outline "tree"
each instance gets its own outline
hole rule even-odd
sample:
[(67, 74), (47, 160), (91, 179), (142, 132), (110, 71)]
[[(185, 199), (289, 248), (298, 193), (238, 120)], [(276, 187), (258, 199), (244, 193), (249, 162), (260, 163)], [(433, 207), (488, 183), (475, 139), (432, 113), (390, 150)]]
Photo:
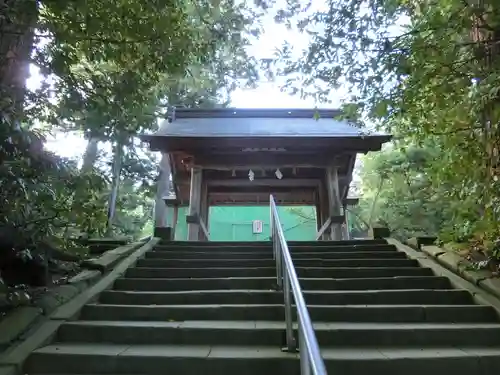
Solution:
[[(182, 96), (190, 97), (193, 105), (205, 98), (214, 101), (220, 88), (226, 86), (229, 91), (234, 87), (236, 80), (243, 77), (251, 81), (255, 76), (255, 61), (248, 57), (244, 48), (248, 42), (247, 36), (258, 31), (252, 19), (257, 14), (249, 10), (243, 2), (237, 5), (230, 1), (152, 1), (145, 3), (131, 0), (113, 1), (69, 2), (53, 0), (38, 2), (33, 0), (3, 2), (3, 10), (7, 17), (2, 24), (2, 52), (4, 57), (2, 75), (5, 102), (11, 103), (9, 111), (1, 111), (14, 130), (21, 119), (29, 123), (33, 116), (50, 123), (57, 129), (80, 130), (90, 139), (83, 170), (89, 171), (95, 161), (98, 141), (113, 142), (115, 150), (133, 146), (132, 137), (148, 129), (154, 129), (159, 108), (170, 105)], [(43, 85), (41, 91), (25, 97), (25, 68), (30, 61), (36, 63), (45, 75), (54, 81), (53, 85)], [(48, 99), (55, 99), (56, 105)]]
[[(236, 4), (231, 0), (190, 1), (168, 0), (139, 1), (133, 0), (66, 1), (56, 0), (3, 0), (0, 5), (0, 69), (1, 111), (0, 170), (2, 210), (5, 214), (2, 223), (2, 248), (15, 251), (38, 250), (43, 240), (60, 238), (67, 239), (84, 231), (92, 235), (102, 235), (106, 227), (106, 205), (112, 176), (119, 187), (131, 195), (148, 199), (153, 167), (147, 156), (136, 157), (139, 153), (135, 136), (156, 126), (158, 116), (162, 116), (166, 107), (188, 102), (192, 105), (202, 105), (203, 99), (213, 103), (222, 100), (220, 90), (230, 92), (241, 78), (251, 82), (256, 73), (256, 62), (247, 56), (245, 48), (250, 34), (258, 32), (258, 13), (248, 8), (244, 2)], [(90, 140), (83, 171), (78, 170), (74, 161), (63, 159), (44, 150), (43, 131), (69, 131), (80, 131)], [(117, 199), (117, 223), (123, 233), (136, 234), (141, 227), (147, 207), (140, 213), (132, 208), (139, 203), (127, 195)], [(120, 164), (113, 177), (96, 155), (98, 141), (111, 142), (116, 149), (122, 150), (114, 160)], [(36, 64), (46, 79), (37, 92), (28, 92), (25, 86), (29, 64)]]
[(429, 178), (433, 162), (439, 157), (440, 152), (431, 146), (421, 147), (411, 145), (404, 150), (392, 147), (377, 153), (370, 153), (363, 157), (363, 164), (360, 172), (362, 180), (362, 198), (355, 212), (367, 223), (372, 224), (379, 221), (386, 223), (394, 234), (400, 238), (407, 238), (420, 235), (438, 235), (445, 229), (447, 221), (451, 219), (449, 209), (449, 201), (445, 199), (445, 189), (435, 186)]
[(498, 79), (500, 71), (497, 47), (500, 15), (500, 5), (494, 1), (486, 0), (477, 2), (458, 0), (407, 1), (403, 0), (333, 0), (328, 3), (327, 10), (305, 15), (298, 25), (312, 33), (313, 40), (301, 60), (290, 61), (283, 73), (292, 74), (287, 87), (296, 92), (299, 85), (305, 86), (304, 95), (313, 94), (326, 99), (332, 90), (342, 84), (350, 89), (350, 98), (345, 104), (345, 110), (360, 120), (366, 120), (395, 134), (397, 141), (420, 144), (431, 142), (440, 152), (440, 157), (433, 160), (428, 176), (433, 186), (446, 186), (446, 195), (454, 202), (449, 226), (456, 229), (454, 235), (461, 238), (477, 234), (490, 240), (498, 238), (498, 223), (500, 193), (498, 174), (499, 142)]
[[(121, 157), (130, 147), (133, 154), (133, 136), (156, 127), (157, 117), (165, 115), (163, 109), (173, 105), (196, 106), (212, 106), (220, 100), (220, 92), (223, 88), (228, 95), (236, 86), (237, 79), (245, 78), (250, 85), (256, 77), (255, 61), (248, 57), (244, 48), (247, 42), (245, 33), (255, 32), (259, 29), (249, 29), (253, 25), (244, 13), (244, 6), (224, 6), (219, 10), (205, 4), (188, 3), (185, 10), (186, 14), (196, 25), (196, 38), (188, 43), (200, 42), (192, 46), (193, 50), (184, 58), (169, 54), (162, 71), (148, 61), (144, 61), (139, 70), (134, 62), (130, 69), (127, 65), (105, 62), (89, 62), (88, 52), (84, 54), (72, 70), (67, 82), (59, 88), (63, 92), (58, 111), (54, 112), (52, 120), (57, 123), (63, 122), (69, 124), (71, 129), (82, 130), (89, 140), (83, 171), (87, 170), (97, 159), (97, 142), (110, 142), (114, 151), (112, 185), (108, 213), (108, 227), (111, 231), (115, 210), (122, 162)], [(177, 63), (170, 67), (172, 59), (178, 59)], [(80, 87), (74, 84), (81, 81)]]

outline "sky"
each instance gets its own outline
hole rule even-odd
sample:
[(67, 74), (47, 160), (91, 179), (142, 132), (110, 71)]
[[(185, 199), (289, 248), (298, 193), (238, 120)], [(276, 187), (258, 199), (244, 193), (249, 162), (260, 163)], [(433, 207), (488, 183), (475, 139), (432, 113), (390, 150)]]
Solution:
[[(284, 80), (277, 78), (274, 82), (260, 81), (256, 89), (238, 89), (231, 95), (231, 106), (238, 108), (304, 108), (325, 107), (315, 102), (312, 98), (302, 99), (298, 96), (292, 96), (280, 91), (280, 86), (284, 84)], [(293, 44), (298, 50), (307, 48), (309, 36), (290, 29), (285, 26), (274, 22), (272, 14), (263, 19), (264, 32), (254, 44), (249, 47), (249, 54), (258, 58), (269, 58), (273, 57), (275, 49), (281, 47), (285, 41), (293, 40)], [(64, 157), (82, 157), (87, 143), (83, 138), (73, 134), (58, 134), (54, 137), (49, 137), (46, 145), (48, 149)], [(27, 83), (29, 88), (35, 88), (40, 84), (41, 78), (36, 68), (32, 67), (30, 71), (31, 75)], [(345, 93), (339, 92), (332, 95), (332, 103), (327, 107), (339, 107), (341, 98)], [(317, 9), (325, 4), (322, 0), (316, 0), (313, 9)]]

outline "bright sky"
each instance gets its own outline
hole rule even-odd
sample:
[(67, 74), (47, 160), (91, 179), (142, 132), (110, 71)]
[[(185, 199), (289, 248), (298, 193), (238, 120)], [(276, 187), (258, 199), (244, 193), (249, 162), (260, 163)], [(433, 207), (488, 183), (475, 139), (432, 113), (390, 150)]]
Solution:
[[(316, 103), (311, 99), (304, 100), (297, 96), (292, 96), (280, 91), (280, 87), (285, 81), (278, 79), (274, 82), (260, 82), (257, 88), (244, 90), (240, 89), (235, 91), (232, 96), (232, 106), (238, 108), (304, 108), (325, 107)], [(273, 56), (275, 49), (281, 47), (284, 42), (293, 40), (293, 45), (298, 49), (302, 49), (307, 47), (309, 38), (307, 34), (302, 34), (296, 31), (287, 29), (285, 25), (276, 24), (271, 15), (263, 21), (265, 29), (264, 34), (260, 36), (259, 40), (250, 48), (249, 53), (259, 58), (269, 58)], [(60, 134), (55, 137), (55, 139), (47, 139), (47, 148), (65, 157), (77, 157), (82, 156), (86, 146), (86, 142), (83, 138), (76, 135)], [(36, 88), (40, 83), (40, 77), (35, 67), (31, 68), (31, 76), (27, 83), (30, 88)], [(333, 95), (332, 102), (328, 107), (338, 107), (340, 104), (340, 99), (346, 93), (338, 92)], [(324, 5), (323, 0), (315, 0), (315, 7), (316, 9)]]

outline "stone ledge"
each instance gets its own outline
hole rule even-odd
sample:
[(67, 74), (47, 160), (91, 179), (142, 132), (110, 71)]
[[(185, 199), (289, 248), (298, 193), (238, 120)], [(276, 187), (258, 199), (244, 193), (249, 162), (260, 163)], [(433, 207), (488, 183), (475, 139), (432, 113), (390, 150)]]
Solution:
[[(500, 317), (500, 298), (496, 295), (488, 291), (484, 288), (480, 287), (480, 283), (472, 282), (456, 271), (449, 269), (443, 265), (434, 258), (422, 252), (420, 252), (392, 238), (387, 238), (388, 243), (396, 246), (398, 250), (403, 252), (411, 259), (416, 259), (421, 267), (429, 268), (437, 276), (443, 276), (448, 278), (453, 288), (466, 290), (470, 292), (476, 304), (491, 305)], [(473, 272), (481, 272), (479, 271), (470, 271)]]
[(0, 366), (8, 365), (15, 366), (18, 372), (22, 374), (21, 370), (22, 364), (31, 353), (33, 351), (42, 346), (46, 345), (51, 342), (56, 335), (59, 328), (63, 322), (61, 321), (46, 321), (30, 333), (30, 337), (23, 340), (19, 343), (0, 355)]
[(437, 246), (422, 246), (422, 251), (430, 256), (440, 264), (456, 274), (480, 287), (499, 298), (500, 298), (500, 279), (496, 278), (489, 270), (474, 270), (472, 263), (460, 255), (456, 251), (449, 249), (441, 248)]
[(374, 225), (369, 230), (369, 237), (373, 238), (374, 239), (383, 239), (389, 237), (390, 237), (390, 229), (386, 227)]
[[(490, 272), (486, 270), (479, 270), (465, 269), (459, 274), (467, 280), (470, 281), (475, 284), (478, 285), (485, 279), (493, 277), (491, 273), (492, 272)], [(500, 288), (499, 291), (499, 295), (498, 295), (500, 298)]]
[(94, 270), (84, 270), (79, 273), (68, 280), (68, 284), (73, 285), (78, 285), (76, 286), (84, 285), (89, 286), (87, 285), (91, 284), (101, 277), (102, 273), (100, 271)]
[(88, 288), (84, 290), (73, 299), (64, 305), (59, 307), (51, 314), (50, 319), (59, 320), (74, 320), (83, 306), (94, 299), (104, 290), (112, 286), (115, 280), (126, 272), (126, 270), (148, 251), (152, 249), (161, 239), (154, 237), (145, 243), (141, 242), (137, 243), (132, 254), (127, 254), (123, 257), (122, 262), (108, 273), (99, 278), (99, 279)]
[(18, 308), (0, 321), (0, 346), (4, 346), (8, 345), (15, 340), (33, 324), (43, 313), (43, 309), (39, 307), (29, 306), (23, 306)]
[(444, 252), (435, 256), (439, 263), (440, 263), (447, 268), (452, 270), (456, 270), (461, 275), (462, 270), (470, 266), (470, 263), (465, 259), (459, 255), (455, 253), (451, 252)]
[(435, 258), (440, 255), (445, 253), (446, 251), (436, 246), (432, 245), (428, 246), (423, 246), (421, 247), (421, 251), (429, 255), (434, 258)]
[(100, 256), (92, 259), (87, 260), (82, 262), (82, 266), (87, 267), (93, 270), (97, 270), (103, 273), (108, 271), (114, 267), (119, 261), (134, 251), (139, 247), (143, 245), (143, 242), (136, 242), (129, 245), (121, 246), (105, 252)]
[(65, 284), (57, 287), (49, 291), (43, 295), (36, 301), (36, 305), (42, 308), (44, 315), (48, 315), (58, 307), (71, 299), (77, 295), (80, 291), (78, 286), (69, 284)]
[(499, 298), (500, 298), (500, 279), (498, 278), (486, 278), (488, 279), (484, 279), (479, 282), (479, 286)]
[(38, 304), (43, 310), (44, 315), (49, 315), (58, 307), (69, 301), (81, 292), (98, 281), (106, 272), (111, 270), (116, 264), (138, 248), (143, 245), (143, 242), (138, 242), (123, 246), (107, 251), (97, 258), (84, 262), (85, 263), (91, 263), (95, 266), (100, 265), (103, 270), (85, 270), (72, 277), (67, 284), (59, 286), (46, 294), (40, 299)]
[(407, 240), (406, 244), (410, 246), (416, 250), (421, 250), (422, 246), (433, 245), (437, 238), (436, 237), (428, 236), (421, 236), (417, 237), (413, 237)]
[[(67, 284), (61, 285), (49, 290), (35, 301), (35, 306), (25, 306), (19, 307), (10, 312), (0, 323), (0, 347), (4, 347), (13, 343), (17, 340), (35, 324), (40, 317), (49, 315), (62, 305), (68, 302), (80, 293), (100, 280), (105, 272), (110, 270), (120, 261), (129, 255), (138, 248), (144, 245), (143, 241), (135, 243), (109, 250), (97, 258), (82, 263), (92, 263), (94, 269), (82, 271), (68, 280)], [(99, 265), (102, 271), (96, 269)]]

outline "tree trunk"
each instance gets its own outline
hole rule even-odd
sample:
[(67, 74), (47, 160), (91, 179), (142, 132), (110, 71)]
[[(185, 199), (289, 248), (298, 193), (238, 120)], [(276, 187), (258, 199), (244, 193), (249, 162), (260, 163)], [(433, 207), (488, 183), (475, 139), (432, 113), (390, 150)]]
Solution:
[(114, 147), (113, 158), (113, 172), (112, 187), (109, 200), (108, 217), (108, 235), (112, 234), (112, 228), (114, 221), (116, 210), (116, 204), (118, 195), (122, 165), (123, 147), (122, 143), (119, 140)]
[(82, 173), (86, 173), (91, 172), (97, 159), (98, 153), (98, 144), (99, 142), (97, 138), (92, 138), (88, 140), (87, 146), (83, 157), (83, 161), (81, 171)]
[(33, 30), (37, 20), (38, 12), (36, 0), (0, 0), (0, 40), (0, 94), (2, 98), (8, 98), (11, 100), (3, 100), (0, 108), (0, 112), (2, 116), (2, 122), (6, 121), (11, 126), (15, 126), (21, 120), (25, 91), (26, 80), (29, 75), (29, 64), (34, 41), (33, 36)]

